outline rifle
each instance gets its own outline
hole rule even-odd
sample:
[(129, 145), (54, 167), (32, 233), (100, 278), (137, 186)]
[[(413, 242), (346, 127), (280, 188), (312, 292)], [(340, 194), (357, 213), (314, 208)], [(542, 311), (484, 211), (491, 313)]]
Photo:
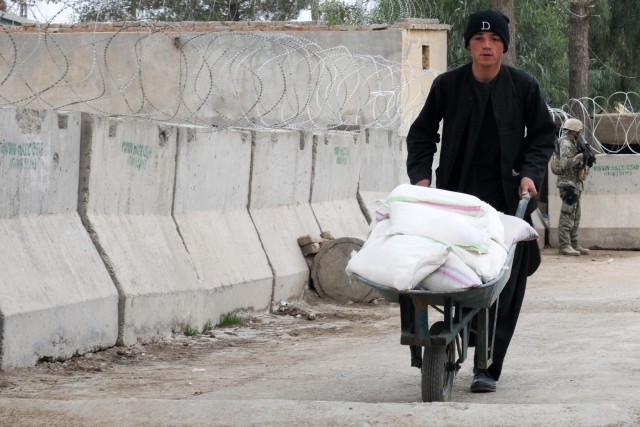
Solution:
[(585, 167), (591, 168), (596, 162), (596, 157), (593, 153), (590, 147), (586, 142), (581, 135), (578, 135), (576, 139), (577, 141), (577, 148), (578, 152), (582, 153), (584, 157), (584, 161)]

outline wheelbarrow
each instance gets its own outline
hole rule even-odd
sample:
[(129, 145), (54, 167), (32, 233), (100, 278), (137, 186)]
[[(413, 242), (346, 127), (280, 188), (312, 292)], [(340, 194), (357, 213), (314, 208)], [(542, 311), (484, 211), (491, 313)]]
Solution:
[[(516, 244), (512, 244), (500, 273), (495, 279), (475, 287), (446, 292), (437, 292), (419, 289), (402, 291), (373, 282), (355, 274), (357, 280), (378, 290), (381, 295), (391, 302), (398, 302), (400, 307), (401, 327), (401, 344), (411, 346), (411, 365), (421, 369), (421, 388), (423, 402), (446, 401), (450, 400), (454, 379), (462, 363), (466, 360), (471, 334), (475, 334), (475, 358), (477, 369), (486, 369), (492, 356), (498, 297), (509, 279), (515, 252)], [(520, 201), (517, 209), (516, 216), (523, 219), (530, 197), (527, 192)], [(442, 315), (435, 321), (429, 318), (429, 306)], [(471, 327), (472, 321), (477, 315), (477, 323), (475, 329)]]

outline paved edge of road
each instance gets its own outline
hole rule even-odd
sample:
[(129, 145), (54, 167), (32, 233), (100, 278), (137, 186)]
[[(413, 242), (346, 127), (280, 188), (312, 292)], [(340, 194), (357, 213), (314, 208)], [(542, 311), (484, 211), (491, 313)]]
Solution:
[(209, 426), (312, 426), (353, 425), (366, 426), (377, 425), (484, 426), (630, 426), (640, 424), (640, 407), (623, 407), (622, 403), (580, 404), (508, 404), (418, 403), (378, 403), (278, 400), (174, 400), (150, 399), (51, 400), (7, 398), (0, 400), (0, 425), (95, 426), (117, 425), (121, 426), (170, 425)]

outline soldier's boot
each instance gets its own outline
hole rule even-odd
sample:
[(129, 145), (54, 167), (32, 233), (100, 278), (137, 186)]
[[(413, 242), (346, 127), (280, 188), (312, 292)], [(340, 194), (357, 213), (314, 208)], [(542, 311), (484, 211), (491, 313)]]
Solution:
[(580, 244), (574, 244), (576, 245), (572, 245), (572, 248), (577, 251), (582, 255), (588, 255), (590, 252), (590, 250), (579, 245)]
[(572, 256), (579, 256), (581, 253), (570, 246), (562, 246), (559, 250), (559, 254), (563, 255)]

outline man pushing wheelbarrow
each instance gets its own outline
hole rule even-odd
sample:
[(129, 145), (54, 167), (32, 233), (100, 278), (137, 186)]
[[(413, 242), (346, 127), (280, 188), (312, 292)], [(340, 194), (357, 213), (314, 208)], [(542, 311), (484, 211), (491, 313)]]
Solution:
[[(531, 213), (537, 206), (536, 197), (542, 184), (554, 146), (555, 126), (535, 78), (523, 71), (501, 64), (501, 60), (509, 45), (509, 19), (500, 12), (493, 10), (484, 10), (473, 13), (469, 18), (463, 40), (471, 55), (471, 63), (439, 75), (434, 81), (424, 107), (410, 128), (407, 138), (408, 157), (407, 170), (411, 183), (420, 186), (430, 186), (432, 182), (432, 165), (436, 144), (440, 142), (440, 157), (435, 182), (437, 188), (474, 195), (505, 214), (515, 215), (521, 195), (528, 193), (532, 199), (523, 218), (529, 222)], [(518, 243), (513, 259), (510, 276), (500, 296), (491, 365), (486, 369), (476, 366), (471, 387), (471, 392), (490, 392), (496, 390), (496, 383), (500, 377), (507, 349), (514, 332), (523, 300), (528, 276), (536, 270), (540, 262), (540, 254), (536, 241)], [(442, 139), (438, 132), (442, 120)]]
[[(407, 172), (412, 186), (427, 187), (432, 186), (432, 167), (434, 155), (440, 142), (440, 158), (435, 181), (436, 189), (474, 197), (507, 216), (518, 216), (531, 225), (531, 213), (536, 209), (538, 192), (542, 184), (553, 149), (556, 129), (536, 79), (523, 71), (500, 63), (509, 46), (509, 19), (496, 10), (483, 10), (470, 15), (463, 40), (471, 55), (471, 63), (441, 74), (435, 79), (423, 108), (407, 134)], [(457, 364), (465, 359), (467, 346), (476, 346), (474, 357), (474, 377), (470, 388), (472, 392), (493, 392), (500, 377), (508, 347), (515, 330), (523, 300), (528, 276), (534, 273), (541, 261), (538, 245), (534, 240), (524, 239), (509, 247), (502, 272), (480, 286), (457, 268), (455, 284), (472, 286), (463, 292), (452, 293), (415, 290), (387, 293), (400, 302), (402, 331), (401, 343), (411, 346), (412, 366), (421, 367), (423, 400), (448, 400)], [(447, 255), (438, 253), (438, 246), (428, 246), (422, 241), (408, 241), (395, 245), (394, 251), (400, 252), (413, 244), (425, 246), (419, 251), (432, 253), (435, 266)], [(444, 320), (429, 325), (427, 306), (440, 307)], [(385, 292), (390, 289), (356, 272), (358, 279)], [(440, 206), (469, 209), (468, 203), (436, 203)], [(485, 249), (480, 245), (474, 248), (478, 254)], [(430, 217), (424, 216), (423, 222), (431, 222)], [(428, 272), (421, 263), (421, 274)], [(400, 235), (400, 230), (385, 235)], [(470, 252), (459, 251), (463, 258)], [(448, 249), (462, 247), (454, 243)], [(424, 348), (424, 357), (419, 353)]]
[[(401, 343), (410, 346), (412, 366), (420, 367), (422, 372), (422, 397), (424, 401), (444, 401), (450, 398), (453, 379), (460, 363), (466, 359), (468, 346), (474, 346), (474, 375), (470, 390), (475, 393), (495, 391), (522, 305), (528, 276), (535, 272), (541, 260), (537, 242), (518, 225), (509, 227), (510, 218), (530, 226), (531, 218), (554, 146), (556, 129), (536, 79), (523, 71), (500, 63), (509, 46), (509, 19), (496, 10), (483, 10), (470, 15), (464, 37), (465, 46), (471, 54), (471, 63), (441, 74), (435, 78), (424, 106), (407, 135), (407, 172), (412, 185), (397, 187), (386, 201), (390, 211), (388, 219), (373, 224), (372, 231), (361, 250), (351, 260), (346, 269), (364, 283), (379, 289), (382, 294), (400, 303)], [(432, 165), (438, 142), (440, 146), (440, 158), (433, 189)], [(441, 312), (443, 320), (429, 323), (429, 306)], [(495, 220), (496, 212), (502, 214), (502, 237)], [(429, 213), (419, 214), (418, 210), (427, 208)]]

